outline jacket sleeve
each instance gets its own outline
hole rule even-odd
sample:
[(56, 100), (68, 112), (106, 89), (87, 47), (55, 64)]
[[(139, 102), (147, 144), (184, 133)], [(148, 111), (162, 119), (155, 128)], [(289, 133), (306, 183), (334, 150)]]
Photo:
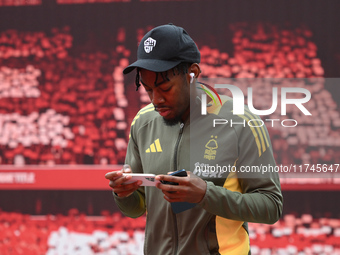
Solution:
[[(145, 194), (144, 187), (140, 187), (140, 188), (128, 197), (124, 198), (119, 197), (113, 193), (114, 198), (117, 205), (121, 212), (125, 215), (132, 218), (136, 218), (143, 215), (146, 211), (145, 198)], [(134, 126), (131, 126), (131, 133), (128, 145), (125, 163), (130, 165), (132, 172), (137, 173), (143, 173), (141, 161), (137, 144), (135, 142), (133, 134)]]
[[(211, 213), (229, 219), (241, 221), (272, 224), (276, 222), (282, 215), (283, 201), (278, 173), (274, 171), (276, 164), (274, 159), (271, 145), (266, 127), (258, 128), (243, 128), (243, 129), (237, 133), (239, 142), (238, 148), (239, 152), (239, 157), (236, 162), (236, 171), (228, 176), (223, 187), (214, 185), (214, 182), (207, 182), (207, 188), (205, 196), (199, 204), (206, 210)], [(235, 186), (239, 187), (239, 190), (235, 188)], [(234, 185), (229, 184), (234, 182)]]

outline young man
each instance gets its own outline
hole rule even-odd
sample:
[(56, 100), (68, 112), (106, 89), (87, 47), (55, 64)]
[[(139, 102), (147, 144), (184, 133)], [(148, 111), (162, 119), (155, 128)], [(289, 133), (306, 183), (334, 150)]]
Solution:
[[(272, 150), (267, 131), (264, 127), (255, 128), (247, 125), (223, 126), (213, 128), (211, 124), (213, 119), (229, 119), (236, 123), (243, 123), (249, 116), (241, 116), (232, 114), (232, 99), (222, 96), (220, 102), (214, 101), (209, 102), (207, 115), (201, 116), (201, 108), (195, 81), (200, 73), (200, 54), (196, 45), (183, 28), (170, 24), (154, 28), (144, 36), (138, 48), (137, 61), (125, 68), (124, 75), (137, 68), (136, 81), (137, 87), (144, 86), (151, 100), (151, 104), (140, 110), (132, 122), (125, 166), (121, 171), (113, 171), (105, 175), (109, 179), (115, 201), (122, 212), (128, 217), (138, 217), (147, 212), (144, 253), (149, 255), (156, 254), (250, 254), (250, 248), (246, 222), (255, 222), (272, 224), (278, 220), (282, 212), (282, 197), (278, 175), (274, 173), (245, 173), (242, 169), (247, 166), (275, 165)], [(122, 174), (131, 172), (136, 173), (152, 173), (157, 175), (156, 180), (179, 183), (174, 185), (160, 183), (155, 187), (142, 187), (140, 181), (124, 185), (130, 178)], [(167, 174), (182, 169), (187, 170), (187, 177), (178, 177)], [(176, 205), (184, 205), (184, 209), (176, 210)], [(191, 204), (179, 204), (175, 202), (187, 202)]]

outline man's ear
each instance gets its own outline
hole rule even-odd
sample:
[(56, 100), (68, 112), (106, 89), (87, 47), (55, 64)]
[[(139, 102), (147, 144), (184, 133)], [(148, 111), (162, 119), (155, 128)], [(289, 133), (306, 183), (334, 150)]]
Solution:
[(193, 63), (188, 69), (188, 76), (187, 74), (188, 81), (190, 84), (193, 83), (194, 79), (196, 79), (199, 75), (201, 72), (200, 67), (197, 63)]

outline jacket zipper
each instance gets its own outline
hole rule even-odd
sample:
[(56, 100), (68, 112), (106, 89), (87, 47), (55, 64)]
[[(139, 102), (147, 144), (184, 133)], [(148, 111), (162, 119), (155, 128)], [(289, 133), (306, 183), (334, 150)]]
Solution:
[(178, 138), (175, 145), (174, 156), (174, 167), (173, 171), (177, 171), (178, 170), (177, 167), (177, 159), (178, 149), (179, 143), (181, 139), (183, 132), (184, 127), (184, 123), (181, 123), (180, 125), (180, 129)]
[[(183, 132), (184, 127), (184, 123), (182, 123), (181, 122), (180, 127), (178, 138), (175, 145), (174, 156), (174, 167), (173, 171), (177, 171), (177, 158), (179, 142), (180, 142)], [(176, 255), (178, 250), (178, 234), (177, 221), (176, 214), (173, 213), (174, 218), (174, 222), (175, 238), (175, 245), (174, 254)]]

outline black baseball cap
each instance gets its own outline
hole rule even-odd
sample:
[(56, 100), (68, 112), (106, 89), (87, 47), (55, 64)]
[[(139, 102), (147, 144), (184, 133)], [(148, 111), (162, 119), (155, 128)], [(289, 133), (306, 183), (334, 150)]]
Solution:
[(183, 28), (170, 24), (159, 26), (154, 28), (145, 34), (138, 47), (137, 54), (137, 61), (136, 61), (124, 69), (123, 72), (125, 74), (129, 73), (137, 67), (149, 70), (155, 72), (161, 72), (166, 71), (176, 66), (182, 62), (193, 63), (200, 63), (200, 53), (194, 41)]

